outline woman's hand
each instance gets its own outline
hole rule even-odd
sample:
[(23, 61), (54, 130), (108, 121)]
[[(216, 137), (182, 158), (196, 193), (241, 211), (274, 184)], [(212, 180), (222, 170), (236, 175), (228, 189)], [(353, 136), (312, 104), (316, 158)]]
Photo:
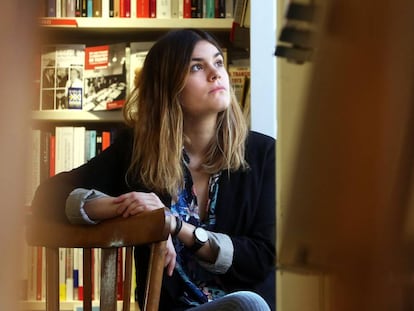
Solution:
[(174, 269), (176, 261), (176, 252), (173, 244), (171, 235), (169, 235), (166, 245), (165, 265), (166, 271), (167, 269), (167, 274), (168, 276), (172, 276)]
[(152, 193), (138, 192), (130, 192), (121, 195), (117, 197), (112, 202), (117, 205), (116, 211), (118, 215), (122, 215), (124, 218), (131, 216), (136, 215), (144, 211), (148, 211), (153, 210), (164, 207), (164, 205), (156, 194)]

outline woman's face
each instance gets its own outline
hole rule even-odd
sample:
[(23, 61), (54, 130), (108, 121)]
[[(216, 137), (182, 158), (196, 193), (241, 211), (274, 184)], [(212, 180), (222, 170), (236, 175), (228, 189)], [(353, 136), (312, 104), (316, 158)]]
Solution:
[(201, 117), (208, 114), (216, 114), (228, 108), (230, 104), (230, 88), (229, 77), (224, 65), (223, 57), (217, 48), (212, 44), (206, 41), (199, 41), (196, 45), (193, 52), (190, 67), (185, 86), (182, 92), (181, 96), (183, 112), (187, 115)]

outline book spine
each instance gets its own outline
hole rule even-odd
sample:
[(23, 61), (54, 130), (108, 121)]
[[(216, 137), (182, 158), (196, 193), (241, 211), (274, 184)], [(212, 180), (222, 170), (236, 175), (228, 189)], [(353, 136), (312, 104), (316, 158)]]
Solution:
[(76, 0), (67, 0), (66, 7), (66, 16), (69, 17), (74, 17), (76, 16), (75, 5)]
[(183, 6), (183, 18), (191, 18), (191, 10), (192, 6), (191, 4), (191, 0), (182, 0), (184, 1)]
[(218, 18), (225, 18), (226, 16), (226, 0), (215, 0), (215, 17)]
[(118, 255), (117, 253), (117, 298), (118, 300), (122, 300), (123, 296), (123, 279), (124, 281), (123, 272), (123, 248), (118, 248), (117, 251)]
[(51, 135), (50, 138), (50, 144), (49, 165), (49, 174), (51, 177), (55, 175), (55, 171), (56, 155), (56, 137), (55, 135)]
[(109, 131), (102, 131), (102, 151), (103, 151), (110, 146), (111, 142), (111, 132)]
[(191, 18), (202, 18), (203, 16), (203, 0), (191, 0)]
[(151, 18), (155, 18), (157, 17), (156, 6), (156, 0), (149, 0), (149, 17)]
[(93, 6), (92, 4), (93, 10), (93, 17), (102, 17), (102, 5), (104, 1), (100, 0), (93, 0)]
[[(171, 3), (171, 18), (178, 19), (176, 18), (180, 18), (180, 3), (183, 3), (183, 0), (172, 0)], [(181, 12), (182, 14), (182, 11)], [(182, 16), (181, 17), (182, 19)]]
[[(71, 1), (69, 0), (60, 0), (60, 9), (61, 13), (60, 11), (60, 17), (68, 17), (67, 12), (67, 1)], [(59, 1), (59, 0), (56, 0), (58, 1)]]
[(78, 269), (79, 273), (78, 274), (78, 300), (83, 300), (83, 251), (82, 249), (78, 249), (77, 256), (78, 254), (78, 263), (79, 267)]
[(113, 9), (114, 7), (114, 13), (113, 17), (120, 17), (120, 1), (122, 0), (114, 0), (114, 4)]
[(109, 17), (113, 17), (115, 16), (114, 5), (115, 5), (114, 0), (109, 0)]
[(101, 5), (101, 10), (102, 14), (101, 12), (102, 17), (106, 18), (109, 17), (110, 17), (110, 1), (108, 0), (102, 0)]
[(40, 147), (41, 151), (40, 166), (40, 181), (43, 181), (50, 177), (49, 171), (50, 163), (50, 141), (51, 133), (47, 131), (42, 131), (41, 134), (41, 138)]
[(87, 7), (86, 11), (87, 11), (86, 17), (93, 17), (93, 0), (87, 0)]
[(66, 249), (64, 248), (59, 248), (59, 296), (61, 301), (66, 301)]
[(46, 0), (48, 1), (47, 4), (47, 17), (56, 17), (56, 0)]
[(234, 6), (234, 1), (236, 0), (225, 0), (225, 17), (228, 18), (233, 18)]
[(75, 0), (75, 17), (81, 17), (82, 15), (82, 0)]
[(205, 0), (205, 12), (204, 17), (207, 18), (214, 18), (215, 16), (215, 1), (217, 0)]
[(87, 2), (90, 0), (81, 0), (81, 17), (87, 17), (87, 6), (88, 8)]
[(37, 255), (36, 266), (36, 300), (42, 300), (42, 284), (43, 264), (43, 247), (39, 246), (35, 247)]
[(157, 0), (156, 3), (156, 18), (161, 19), (167, 19), (171, 18), (171, 1), (169, 0)]
[(137, 18), (148, 18), (150, 17), (149, 8), (149, 1), (147, 0), (136, 0), (137, 4)]

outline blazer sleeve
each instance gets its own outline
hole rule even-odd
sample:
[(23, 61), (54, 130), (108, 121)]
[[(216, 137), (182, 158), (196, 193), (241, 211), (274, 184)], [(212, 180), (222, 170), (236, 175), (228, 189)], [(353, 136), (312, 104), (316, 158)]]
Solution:
[(122, 131), (114, 143), (94, 158), (83, 165), (68, 172), (62, 172), (42, 182), (37, 189), (32, 204), (32, 210), (34, 215), (62, 221), (68, 221), (65, 214), (65, 202), (70, 192), (76, 188), (95, 189), (107, 194), (115, 196), (120, 194), (126, 191), (125, 175), (130, 158), (132, 147), (132, 134), (128, 131)]

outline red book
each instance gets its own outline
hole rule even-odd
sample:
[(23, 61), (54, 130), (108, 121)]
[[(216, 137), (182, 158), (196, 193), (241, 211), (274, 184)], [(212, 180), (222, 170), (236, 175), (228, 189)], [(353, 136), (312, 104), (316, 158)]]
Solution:
[[(149, 8), (149, 0), (136, 0), (137, 2), (137, 18), (148, 18), (150, 17)], [(131, 0), (133, 1), (135, 0)]]
[(154, 18), (158, 17), (156, 15), (156, 0), (149, 0), (149, 16), (150, 18)]
[(108, 131), (103, 131), (102, 134), (102, 151), (109, 147), (111, 142), (111, 133)]
[(55, 169), (56, 149), (55, 151), (56, 145), (56, 139), (55, 135), (51, 135), (49, 139), (50, 139), (49, 146), (49, 153), (50, 151), (49, 158), (49, 172), (50, 176), (54, 176), (55, 174)]
[(37, 254), (36, 267), (36, 300), (42, 300), (42, 278), (43, 268), (42, 261), (43, 263), (42, 256), (43, 249), (41, 246), (37, 246), (39, 247), (36, 247)]
[(182, 0), (184, 1), (183, 8), (183, 18), (191, 18), (191, 11), (192, 5), (191, 0)]
[(128, 18), (131, 17), (131, 0), (120, 0), (120, 17)]

